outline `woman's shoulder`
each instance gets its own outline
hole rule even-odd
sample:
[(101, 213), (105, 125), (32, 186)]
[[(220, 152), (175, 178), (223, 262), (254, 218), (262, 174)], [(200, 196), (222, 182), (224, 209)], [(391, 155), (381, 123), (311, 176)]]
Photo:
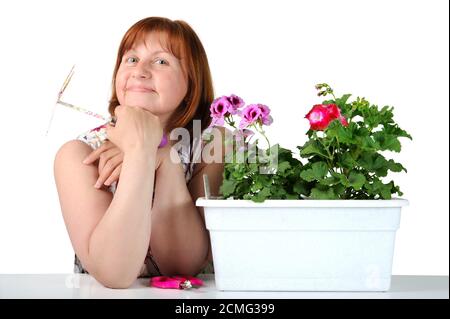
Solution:
[(56, 156), (56, 160), (58, 160), (62, 157), (80, 158), (83, 157), (83, 159), (94, 149), (96, 149), (101, 146), (107, 137), (106, 130), (106, 123), (97, 127), (88, 130), (80, 134), (74, 139), (71, 140), (64, 143), (57, 152)]
[[(70, 174), (78, 174), (86, 171), (87, 166), (83, 164), (79, 165), (89, 154), (103, 143), (106, 138), (106, 131), (103, 124), (102, 126), (92, 129), (81, 134), (74, 139), (64, 143), (56, 153), (54, 165), (54, 171), (55, 177)], [(113, 182), (107, 189), (110, 193), (115, 193), (117, 182)], [(88, 170), (92, 174), (97, 174), (97, 170)], [(93, 177), (98, 178), (98, 175)]]
[(55, 159), (55, 163), (61, 161), (66, 164), (70, 164), (70, 159), (74, 160), (83, 159), (94, 149), (98, 148), (103, 142), (106, 137), (106, 130), (104, 129), (104, 125), (103, 125), (92, 129), (91, 129), (79, 135), (74, 139), (68, 141), (63, 144), (59, 149), (56, 154)]
[(85, 178), (89, 178), (95, 173), (91, 170), (86, 170), (84, 164), (82, 164), (83, 159), (87, 157), (92, 150), (90, 147), (81, 141), (77, 140), (70, 140), (62, 145), (56, 153), (54, 160), (53, 168), (55, 180), (57, 184), (65, 184), (67, 180), (71, 181), (82, 176), (88, 176)]
[(92, 150), (87, 144), (77, 139), (73, 139), (64, 143), (58, 150), (55, 156), (55, 162), (63, 162), (67, 163), (68, 160), (77, 160), (86, 157)]

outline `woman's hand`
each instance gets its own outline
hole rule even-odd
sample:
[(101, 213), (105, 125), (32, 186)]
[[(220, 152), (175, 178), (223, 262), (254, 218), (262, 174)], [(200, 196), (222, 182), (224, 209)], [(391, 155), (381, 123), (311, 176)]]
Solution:
[(161, 141), (163, 134), (162, 126), (158, 117), (150, 112), (141, 108), (137, 107), (118, 105), (114, 111), (116, 118), (116, 122), (115, 126), (107, 125), (106, 130), (107, 138), (121, 150), (125, 154), (129, 152), (140, 151), (156, 151)]
[[(123, 161), (123, 152), (112, 143), (109, 141), (105, 141), (105, 143), (100, 147), (90, 153), (83, 161), (83, 163), (88, 165), (94, 163), (99, 159), (98, 167), (99, 177), (95, 185), (96, 189), (102, 187), (102, 184), (109, 186), (113, 183), (119, 180)], [(158, 148), (155, 169), (158, 169), (163, 161), (170, 160), (170, 147)]]
[[(113, 183), (118, 181), (120, 176), (124, 154), (119, 148), (107, 139), (100, 147), (92, 151), (82, 162), (87, 165), (95, 163), (98, 159), (98, 174), (99, 176), (95, 185), (96, 188), (100, 188), (103, 184), (109, 186)], [(158, 169), (160, 165), (164, 160), (168, 160), (170, 157), (170, 147), (164, 147), (162, 148), (158, 148), (155, 168)]]
[(106, 140), (100, 147), (93, 151), (84, 159), (83, 163), (88, 165), (93, 163), (98, 160), (98, 172), (99, 176), (97, 181), (95, 185), (96, 188), (100, 188), (102, 184), (108, 186), (119, 179), (120, 174), (123, 160), (124, 153), (115, 145), (110, 141)]
[[(124, 155), (122, 151), (110, 141), (106, 140), (100, 147), (92, 151), (82, 162), (87, 165), (95, 163), (98, 159), (98, 171), (99, 177), (94, 187), (99, 188), (103, 185), (109, 186), (113, 183), (119, 180)], [(156, 163), (155, 168), (158, 169), (161, 163), (166, 160), (170, 160), (170, 147), (166, 147), (162, 148), (159, 148), (157, 152)]]

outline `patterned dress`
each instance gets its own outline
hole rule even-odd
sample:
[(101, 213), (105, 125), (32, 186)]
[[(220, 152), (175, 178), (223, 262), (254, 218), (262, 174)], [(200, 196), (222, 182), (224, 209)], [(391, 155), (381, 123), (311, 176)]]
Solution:
[[(182, 147), (178, 144), (177, 151), (184, 169), (186, 183), (188, 183), (191, 179), (195, 164), (201, 156), (201, 151), (205, 144), (205, 139), (197, 138), (193, 138), (192, 149), (189, 144)], [(77, 139), (82, 141), (90, 146), (95, 150), (102, 145), (106, 138), (106, 133), (105, 126), (103, 125), (77, 136)], [(141, 270), (140, 277), (145, 277), (158, 276), (162, 275), (154, 258), (151, 253), (151, 247), (149, 247), (148, 252)], [(74, 270), (75, 273), (88, 273), (83, 267), (77, 255), (75, 253)], [(212, 262), (206, 265), (201, 271), (200, 273), (214, 273), (214, 267)], [(108, 191), (114, 194), (116, 190), (117, 182), (113, 182), (108, 188)]]

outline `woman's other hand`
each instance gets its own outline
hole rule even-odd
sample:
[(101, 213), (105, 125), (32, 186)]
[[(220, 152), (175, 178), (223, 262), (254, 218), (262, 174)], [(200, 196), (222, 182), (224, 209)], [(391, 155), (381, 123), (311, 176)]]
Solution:
[(94, 163), (98, 160), (98, 173), (99, 177), (95, 185), (96, 188), (100, 188), (103, 184), (109, 186), (114, 182), (118, 181), (122, 165), (124, 153), (114, 144), (110, 141), (106, 140), (100, 147), (93, 151), (84, 159), (83, 163), (88, 165)]

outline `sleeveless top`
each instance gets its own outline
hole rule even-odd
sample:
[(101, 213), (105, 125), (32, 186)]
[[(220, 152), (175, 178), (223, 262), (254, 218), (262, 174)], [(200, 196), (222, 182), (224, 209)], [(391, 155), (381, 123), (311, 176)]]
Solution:
[[(190, 181), (196, 163), (200, 159), (201, 151), (205, 145), (205, 140), (198, 137), (193, 137), (192, 149), (189, 145), (181, 146), (181, 142), (174, 145), (178, 153), (184, 170), (185, 176), (186, 184)], [(90, 146), (94, 150), (101, 146), (107, 137), (104, 125), (103, 125), (86, 132), (78, 136), (77, 139), (82, 141)], [(148, 252), (141, 270), (139, 277), (159, 276), (162, 275), (158, 267), (156, 262), (151, 253), (151, 247), (149, 247)], [(75, 273), (88, 273), (83, 267), (77, 255), (75, 253), (74, 270)], [(209, 262), (199, 273), (214, 273), (214, 267), (212, 262)], [(110, 193), (114, 194), (116, 190), (117, 182), (115, 181), (107, 188)], [(206, 133), (205, 129), (202, 133)]]

